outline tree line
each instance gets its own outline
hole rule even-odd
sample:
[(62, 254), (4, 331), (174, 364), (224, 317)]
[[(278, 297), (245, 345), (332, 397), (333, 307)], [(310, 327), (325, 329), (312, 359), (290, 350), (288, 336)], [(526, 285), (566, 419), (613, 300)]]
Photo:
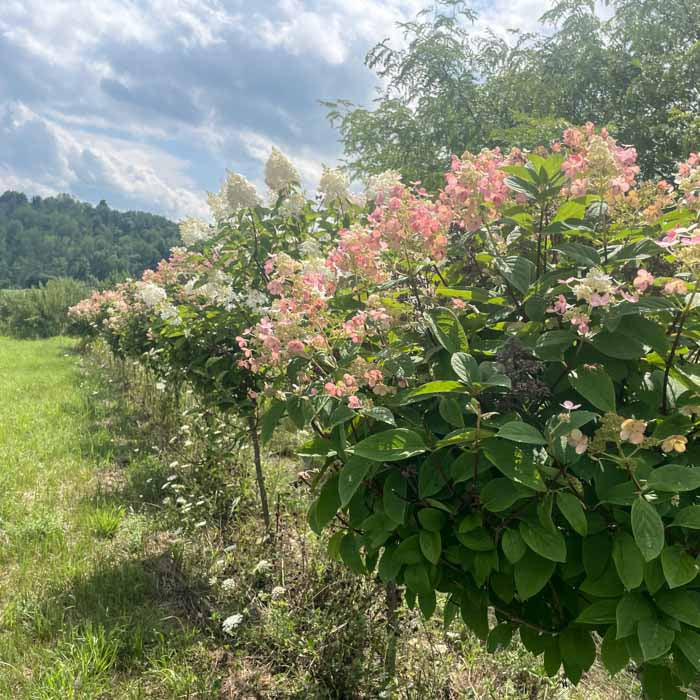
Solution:
[(91, 283), (121, 279), (128, 276), (140, 276), (143, 270), (157, 264), (179, 240), (177, 225), (164, 217), (138, 211), (123, 212), (111, 209), (104, 200), (96, 206), (81, 202), (66, 194), (44, 198), (37, 196), (30, 199), (23, 193), (7, 191), (0, 198), (0, 288), (23, 288), (36, 286), (52, 278), (69, 277)]

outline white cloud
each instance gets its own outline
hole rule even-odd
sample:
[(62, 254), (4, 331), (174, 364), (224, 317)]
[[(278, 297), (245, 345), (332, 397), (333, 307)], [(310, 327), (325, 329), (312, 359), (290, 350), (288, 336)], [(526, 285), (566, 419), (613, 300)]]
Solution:
[(40, 194), (79, 190), (86, 187), (107, 193), (116, 193), (137, 203), (176, 218), (192, 215), (206, 215), (205, 195), (185, 173), (188, 163), (156, 147), (83, 131), (70, 131), (56, 123), (40, 116), (23, 104), (9, 104), (0, 110), (0, 181), (7, 187), (19, 187)]

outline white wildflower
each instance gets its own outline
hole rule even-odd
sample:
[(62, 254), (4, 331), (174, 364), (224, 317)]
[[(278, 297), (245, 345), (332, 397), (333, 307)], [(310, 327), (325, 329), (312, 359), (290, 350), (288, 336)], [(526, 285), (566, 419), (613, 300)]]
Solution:
[(342, 202), (348, 199), (348, 181), (346, 175), (341, 171), (337, 169), (331, 169), (325, 168), (319, 183), (318, 190), (323, 195), (324, 203), (330, 205), (338, 202)]
[(152, 308), (156, 306), (167, 298), (167, 292), (160, 286), (150, 282), (145, 282), (143, 283), (139, 283), (139, 295), (144, 304), (149, 308)]
[(191, 217), (183, 220), (179, 226), (181, 239), (186, 246), (192, 246), (199, 242), (209, 239), (213, 232), (209, 225), (204, 221)]
[(273, 566), (269, 561), (265, 560), (260, 560), (256, 565), (253, 570), (253, 574), (263, 574), (268, 572), (272, 570)]
[(296, 217), (302, 212), (306, 204), (306, 199), (303, 193), (295, 190), (291, 192), (283, 201), (280, 206), (279, 211), (282, 216), (289, 217)]
[(277, 148), (273, 147), (265, 167), (265, 181), (269, 188), (276, 194), (288, 189), (291, 185), (300, 182), (299, 174), (291, 162)]
[(231, 210), (236, 211), (242, 208), (251, 208), (260, 205), (261, 201), (254, 186), (242, 175), (228, 171), (227, 178), (222, 189), (222, 194), (225, 194), (226, 199)]
[(372, 200), (376, 199), (380, 195), (389, 193), (394, 188), (401, 185), (401, 174), (395, 170), (387, 170), (377, 175), (370, 176), (367, 184), (366, 191), (367, 197)]
[(233, 592), (236, 588), (236, 580), (232, 578), (226, 578), (221, 583), (221, 589), (225, 592), (229, 593)]
[(271, 592), (271, 597), (274, 599), (278, 599), (284, 597), (286, 591), (285, 587), (281, 586), (274, 586)]
[(238, 626), (243, 622), (243, 614), (237, 613), (230, 616), (223, 621), (222, 625), (222, 629), (225, 634), (232, 635), (235, 631)]

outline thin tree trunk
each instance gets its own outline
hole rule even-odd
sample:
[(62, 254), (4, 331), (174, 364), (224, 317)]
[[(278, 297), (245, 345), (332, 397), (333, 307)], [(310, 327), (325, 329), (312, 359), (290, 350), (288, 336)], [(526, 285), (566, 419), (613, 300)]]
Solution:
[(398, 637), (399, 633), (398, 618), (398, 609), (400, 601), (400, 593), (395, 583), (390, 582), (385, 586), (386, 596), (387, 616), (388, 640), (384, 664), (384, 668), (387, 685), (393, 684), (396, 674), (396, 664)]
[(261, 504), (263, 518), (267, 532), (269, 532), (271, 525), (267, 495), (262, 468), (259, 438), (258, 434), (256, 417), (253, 415), (248, 416), (248, 426), (253, 448), (256, 477)]

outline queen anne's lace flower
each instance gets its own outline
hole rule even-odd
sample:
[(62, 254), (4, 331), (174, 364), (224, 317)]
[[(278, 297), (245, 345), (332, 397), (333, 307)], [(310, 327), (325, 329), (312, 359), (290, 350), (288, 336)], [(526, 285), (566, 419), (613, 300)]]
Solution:
[(265, 167), (265, 181), (272, 192), (279, 193), (287, 189), (294, 184), (299, 183), (300, 179), (298, 172), (291, 162), (277, 148), (273, 147)]

